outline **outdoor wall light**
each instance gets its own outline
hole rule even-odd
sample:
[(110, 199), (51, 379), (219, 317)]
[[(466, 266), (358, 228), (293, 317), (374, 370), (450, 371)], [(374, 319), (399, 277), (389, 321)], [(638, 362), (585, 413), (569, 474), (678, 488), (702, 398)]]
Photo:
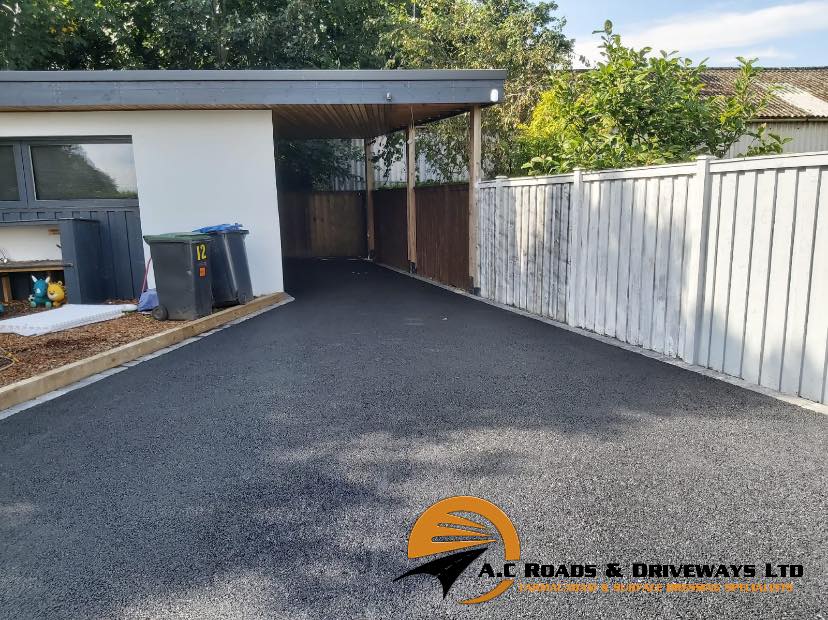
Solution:
[(499, 99), (499, 94), (498, 89), (492, 89), (490, 93), (490, 101), (494, 103), (498, 101)]
[(387, 92), (386, 95), (386, 100), (390, 102), (392, 100), (392, 96), (390, 92)]

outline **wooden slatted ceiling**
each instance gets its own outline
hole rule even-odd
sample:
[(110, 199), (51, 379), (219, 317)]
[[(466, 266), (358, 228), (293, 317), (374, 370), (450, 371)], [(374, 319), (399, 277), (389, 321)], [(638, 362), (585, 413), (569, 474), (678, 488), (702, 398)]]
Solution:
[(466, 106), (455, 104), (374, 105), (356, 104), (340, 105), (318, 104), (273, 106), (274, 131), (277, 136), (287, 138), (371, 138), (404, 128), (412, 121), (418, 125), (469, 111), (471, 105)]

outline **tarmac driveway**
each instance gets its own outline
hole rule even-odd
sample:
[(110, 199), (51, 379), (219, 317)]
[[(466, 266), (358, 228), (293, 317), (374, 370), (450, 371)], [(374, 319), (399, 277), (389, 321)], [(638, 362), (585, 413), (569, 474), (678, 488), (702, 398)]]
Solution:
[[(485, 305), (363, 262), (329, 261), (294, 267), (287, 288), (297, 301), (0, 422), (0, 618), (33, 618), (644, 618), (648, 617), (817, 618), (826, 617), (827, 438), (825, 417)], [(793, 593), (525, 593), (513, 588), (494, 601), (473, 607), (458, 604), (459, 594), (474, 589), (482, 560), (502, 562), (493, 549), (471, 567), (443, 600), (438, 580), (422, 575), (391, 582), (416, 564), (406, 559), (407, 534), (420, 512), (440, 498), (466, 494), (489, 499), (507, 512), (521, 537), (523, 559), (547, 563), (785, 563), (805, 566)]]

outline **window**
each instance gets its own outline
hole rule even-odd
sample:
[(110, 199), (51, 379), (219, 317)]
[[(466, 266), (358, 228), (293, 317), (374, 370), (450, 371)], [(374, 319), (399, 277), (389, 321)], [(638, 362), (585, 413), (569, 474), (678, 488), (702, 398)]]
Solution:
[(97, 143), (49, 144), (31, 144), (30, 149), (36, 200), (124, 199), (137, 199), (137, 185), (131, 143), (102, 142)]
[(20, 197), (18, 186), (18, 180), (16, 163), (15, 148), (11, 144), (4, 145), (0, 144), (0, 201), (18, 201)]
[(132, 145), (128, 137), (88, 137), (67, 138), (32, 138), (0, 139), (0, 209), (39, 208), (76, 205), (81, 206), (103, 205), (115, 207), (138, 207), (137, 184)]

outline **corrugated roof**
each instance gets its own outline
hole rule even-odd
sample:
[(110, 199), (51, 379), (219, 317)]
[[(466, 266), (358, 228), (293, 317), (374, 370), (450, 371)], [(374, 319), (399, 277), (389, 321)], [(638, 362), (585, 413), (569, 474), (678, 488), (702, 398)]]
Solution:
[[(763, 88), (773, 87), (777, 88), (765, 110), (759, 115), (759, 119), (785, 119), (828, 118), (828, 67), (790, 67), (788, 68), (763, 68), (757, 79), (757, 84)], [(739, 72), (739, 68), (708, 68), (703, 75), (706, 86), (703, 92), (709, 95), (728, 95), (733, 93), (733, 86)]]

